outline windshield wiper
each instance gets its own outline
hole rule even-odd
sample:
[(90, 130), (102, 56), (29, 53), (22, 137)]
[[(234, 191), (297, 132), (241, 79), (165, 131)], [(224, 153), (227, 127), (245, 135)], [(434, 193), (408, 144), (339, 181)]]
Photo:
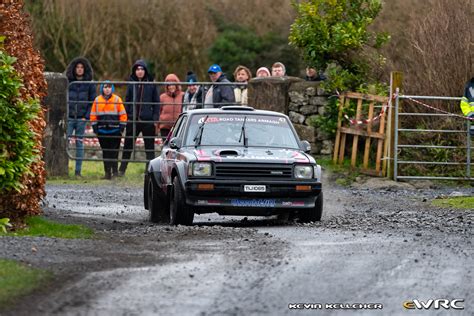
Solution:
[(243, 141), (244, 147), (246, 147), (248, 146), (247, 142), (248, 144), (248, 139), (245, 134), (245, 127), (247, 116), (245, 116), (244, 119), (244, 121), (242, 125), (241, 132), (239, 139), (239, 144), (241, 141), (243, 136)]
[(195, 147), (198, 147), (201, 143), (202, 136), (203, 134), (204, 126), (206, 122), (209, 115), (207, 115), (204, 119), (203, 121), (196, 132), (196, 133), (193, 140), (195, 143)]

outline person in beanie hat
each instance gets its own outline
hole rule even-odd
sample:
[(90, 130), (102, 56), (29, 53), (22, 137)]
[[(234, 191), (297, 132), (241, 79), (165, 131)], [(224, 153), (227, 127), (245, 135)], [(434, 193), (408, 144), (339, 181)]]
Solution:
[(159, 121), (160, 107), (158, 91), (156, 85), (146, 83), (155, 81), (147, 67), (145, 61), (141, 60), (137, 60), (132, 67), (130, 78), (129, 80), (136, 83), (127, 85), (126, 100), (126, 107), (128, 118), (128, 122), (126, 130), (126, 135), (121, 164), (119, 172), (119, 176), (124, 176), (137, 138), (141, 132), (144, 140), (146, 159), (149, 161), (155, 158), (155, 122)]
[(65, 70), (65, 74), (69, 82), (68, 93), (68, 119), (67, 132), (68, 140), (75, 133), (76, 156), (75, 169), (75, 177), (81, 177), (81, 172), (84, 153), (83, 137), (85, 132), (86, 123), (90, 118), (90, 113), (93, 102), (96, 96), (96, 86), (88, 81), (93, 80), (93, 70), (89, 60), (84, 57), (77, 57), (72, 60)]
[(189, 71), (186, 76), (186, 80), (189, 84), (183, 98), (183, 106), (182, 111), (184, 112), (195, 109), (202, 108), (202, 90), (200, 86), (193, 84), (198, 82), (197, 76), (191, 71)]
[(271, 76), (271, 74), (268, 68), (264, 67), (260, 67), (257, 71), (256, 73), (256, 77), (267, 77)]
[(112, 179), (113, 176), (117, 176), (118, 170), (118, 155), (123, 132), (127, 122), (127, 114), (121, 98), (114, 93), (114, 85), (107, 80), (100, 87), (100, 95), (95, 100), (92, 106), (90, 117), (91, 122), (94, 133), (98, 136), (99, 142), (103, 152), (103, 160), (105, 175), (104, 179)]
[(236, 87), (234, 89), (234, 93), (236, 102), (241, 104), (242, 105), (247, 105), (248, 103), (248, 92), (247, 83), (252, 77), (250, 70), (247, 67), (240, 65), (236, 67), (236, 68), (233, 75), (236, 83)]
[(196, 74), (192, 71), (188, 71), (186, 77), (186, 82), (198, 82)]

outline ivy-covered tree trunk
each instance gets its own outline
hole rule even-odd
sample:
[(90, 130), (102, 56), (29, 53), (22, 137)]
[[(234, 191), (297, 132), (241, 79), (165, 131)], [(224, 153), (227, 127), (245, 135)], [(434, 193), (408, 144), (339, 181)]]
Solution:
[[(34, 110), (33, 107), (37, 107), (40, 99), (46, 95), (46, 84), (43, 73), (44, 63), (38, 51), (33, 48), (33, 40), (29, 20), (23, 10), (23, 0), (7, 0), (0, 3), (0, 34), (4, 39), (3, 45), (4, 57), (8, 60), (7, 55), (16, 58), (15, 62), (11, 63), (14, 69), (14, 77), (20, 78), (21, 84), (12, 89), (14, 96), (6, 96), (5, 90), (1, 89), (4, 100), (10, 109), (10, 113), (26, 118), (26, 127), (30, 133), (34, 142), (24, 152), (30, 152), (30, 157), (21, 160), (12, 144), (21, 144), (19, 139), (9, 140), (8, 135), (1, 140), (0, 162), (7, 168), (18, 161), (22, 161), (23, 168), (12, 167), (9, 173), (4, 169), (0, 176), (0, 183), (5, 184), (0, 190), (0, 218), (7, 217), (18, 224), (27, 216), (41, 213), (40, 204), (41, 200), (45, 195), (45, 171), (42, 159), (43, 151), (42, 145), (43, 131), (45, 126), (44, 109)], [(0, 129), (0, 133), (8, 133), (7, 127), (17, 122), (10, 122), (10, 125), (5, 120)], [(9, 181), (15, 177), (14, 170), (21, 170), (16, 183)], [(3, 68), (8, 63), (2, 63)], [(32, 112), (36, 114), (31, 117)], [(16, 133), (13, 137), (17, 137)]]

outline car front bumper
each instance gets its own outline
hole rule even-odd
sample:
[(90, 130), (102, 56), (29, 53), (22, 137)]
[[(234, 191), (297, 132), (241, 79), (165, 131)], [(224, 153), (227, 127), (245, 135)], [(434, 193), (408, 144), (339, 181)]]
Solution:
[[(189, 180), (185, 183), (186, 198), (186, 203), (202, 210), (209, 209), (252, 209), (256, 210), (267, 209), (305, 209), (315, 207), (315, 201), (322, 189), (321, 183), (314, 180), (304, 181), (269, 181), (215, 180), (195, 179)], [(265, 192), (247, 192), (243, 189), (245, 185), (265, 185), (266, 189)], [(213, 190), (198, 190), (199, 184), (213, 184)], [(297, 190), (297, 186), (305, 186), (306, 191)]]

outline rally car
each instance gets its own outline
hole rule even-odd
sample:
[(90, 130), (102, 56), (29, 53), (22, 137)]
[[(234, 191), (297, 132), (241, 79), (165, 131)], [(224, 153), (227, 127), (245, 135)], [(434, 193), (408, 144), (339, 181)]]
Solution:
[(175, 225), (179, 224), (192, 225), (195, 214), (216, 212), (222, 215), (267, 216), (285, 214), (295, 215), (303, 222), (320, 221), (323, 209), (323, 196), (321, 178), (321, 168), (310, 154), (310, 142), (300, 140), (291, 122), (287, 116), (277, 112), (258, 110), (251, 107), (237, 106), (225, 106), (217, 109), (206, 109), (192, 110), (181, 114), (164, 143), (160, 156), (150, 161), (145, 175), (144, 192), (144, 203), (152, 222), (163, 222)]

